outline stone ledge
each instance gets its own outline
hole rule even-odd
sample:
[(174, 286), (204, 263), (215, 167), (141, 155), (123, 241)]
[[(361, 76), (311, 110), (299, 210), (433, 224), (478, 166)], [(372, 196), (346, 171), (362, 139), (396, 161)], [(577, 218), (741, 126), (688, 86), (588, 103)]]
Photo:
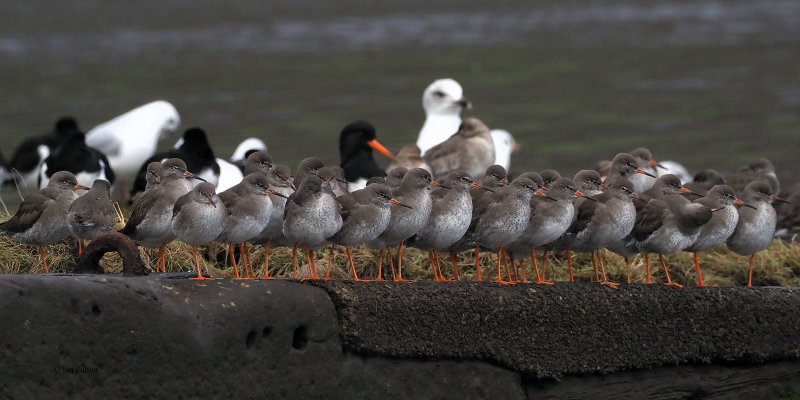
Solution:
[(0, 398), (189, 398), (206, 397), (329, 398), (617, 398), (622, 395), (672, 398), (716, 393), (722, 398), (771, 393), (783, 388), (800, 387), (800, 326), (796, 323), (800, 308), (800, 290), (780, 288), (672, 288), (661, 285), (623, 285), (618, 291), (593, 284), (522, 285), (508, 286), (474, 282), (360, 283), (341, 281), (305, 284), (283, 281), (189, 281), (185, 273), (132, 278), (97, 275), (21, 275), (0, 277), (1, 360)]

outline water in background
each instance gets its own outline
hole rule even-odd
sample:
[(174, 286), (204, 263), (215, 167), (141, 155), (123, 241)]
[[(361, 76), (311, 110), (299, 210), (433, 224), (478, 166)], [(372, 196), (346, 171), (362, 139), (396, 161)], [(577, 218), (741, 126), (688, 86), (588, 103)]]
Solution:
[(448, 1), (434, 4), (415, 0), (400, 6), (355, 0), (331, 2), (293, 1), (168, 1), (111, 2), (87, 0), (64, 2), (0, 2), (0, 94), (0, 148), (7, 157), (23, 137), (47, 130), (59, 115), (75, 115), (84, 130), (155, 98), (169, 100), (180, 110), (184, 129), (196, 125), (206, 130), (219, 156), (228, 157), (238, 142), (251, 135), (265, 139), (276, 161), (294, 166), (305, 156), (318, 155), (327, 163), (338, 163), (337, 141), (339, 129), (354, 119), (370, 119), (378, 128), (379, 140), (393, 149), (414, 141), (424, 118), (420, 102), (423, 88), (435, 78), (452, 77), (461, 83), (474, 106), (466, 115), (479, 117), (491, 127), (508, 129), (524, 148), (512, 161), (517, 170), (553, 168), (569, 174), (644, 144), (660, 159), (679, 160), (692, 170), (710, 167), (728, 171), (760, 155), (771, 158), (788, 184), (798, 180), (796, 155), (800, 142), (800, 1), (687, 1), (525, 2)]

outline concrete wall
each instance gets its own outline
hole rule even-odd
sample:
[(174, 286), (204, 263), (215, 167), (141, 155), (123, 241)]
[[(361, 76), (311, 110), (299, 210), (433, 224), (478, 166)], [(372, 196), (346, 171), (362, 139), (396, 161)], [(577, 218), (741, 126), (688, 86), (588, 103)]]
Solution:
[(0, 372), (0, 398), (364, 398), (464, 399), (615, 398), (701, 398), (759, 398), (800, 386), (800, 324), (800, 290), (776, 288), (674, 288), (661, 286), (625, 285), (616, 290), (592, 284), (522, 285), (507, 286), (483, 283), (390, 283), (251, 281), (218, 280), (199, 282), (185, 279), (187, 275), (154, 275), (136, 278), (98, 275), (0, 276)]

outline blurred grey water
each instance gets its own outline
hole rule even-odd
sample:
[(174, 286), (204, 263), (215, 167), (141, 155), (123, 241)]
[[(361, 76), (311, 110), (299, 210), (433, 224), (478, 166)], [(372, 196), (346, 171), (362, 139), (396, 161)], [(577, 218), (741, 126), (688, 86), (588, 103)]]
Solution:
[(420, 103), (421, 91), (433, 79), (450, 76), (460, 81), (475, 107), (469, 114), (513, 133), (525, 149), (513, 161), (519, 169), (557, 168), (567, 173), (592, 166), (595, 161), (645, 144), (661, 159), (676, 159), (694, 170), (709, 167), (727, 171), (761, 154), (774, 160), (783, 179), (795, 181), (800, 122), (800, 1), (562, 1), (558, 2), (410, 1), (401, 5), (352, 0), (336, 2), (262, 2), (164, 1), (110, 2), (87, 0), (67, 2), (2, 2), (0, 32), (0, 148), (7, 157), (24, 136), (45, 131), (59, 115), (73, 114), (85, 130), (147, 101), (162, 98), (175, 104), (184, 120), (181, 130), (195, 125), (206, 129), (219, 156), (227, 157), (239, 141), (251, 135), (263, 138), (278, 161), (295, 166), (301, 158), (314, 154), (333, 164), (339, 161), (336, 146), (339, 129), (354, 119), (367, 119), (377, 124), (380, 140), (394, 149), (414, 140), (424, 118)]

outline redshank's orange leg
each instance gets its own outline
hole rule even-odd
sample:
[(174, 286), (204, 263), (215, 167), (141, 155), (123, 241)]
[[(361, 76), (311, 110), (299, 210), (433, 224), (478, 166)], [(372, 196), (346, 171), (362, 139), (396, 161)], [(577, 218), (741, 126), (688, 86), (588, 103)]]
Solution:
[(668, 272), (663, 254), (659, 254), (659, 258), (663, 268), (664, 268), (665, 274), (667, 281), (666, 285), (674, 286), (679, 287), (683, 287), (683, 286), (679, 284), (672, 281)]
[(596, 282), (600, 282), (598, 271), (596, 263), (596, 257), (594, 251), (592, 251), (591, 254), (591, 262), (594, 270), (595, 278)]
[(570, 282), (575, 283), (574, 278), (572, 264), (571, 252), (569, 248), (566, 251), (566, 255), (570, 280)]
[(252, 270), (252, 266), (250, 262), (249, 255), (246, 243), (240, 243), (239, 247), (241, 256), (244, 264), (245, 279), (253, 279), (254, 275)]
[(433, 252), (429, 250), (428, 254), (429, 262), (431, 266), (432, 272), (434, 277), (434, 281), (438, 282), (442, 281), (442, 280), (437, 271), (436, 264), (434, 258)]
[(410, 282), (410, 280), (403, 279), (402, 276), (402, 253), (404, 246), (404, 241), (401, 241), (399, 247), (398, 245), (397, 260), (397, 277), (394, 281), (405, 282)]
[(509, 263), (508, 256), (505, 250), (501, 253), (502, 255), (502, 261), (505, 268), (507, 277), (509, 278), (507, 282), (512, 282), (516, 283), (517, 279), (516, 278), (516, 271), (512, 272), (511, 273), (512, 269), (513, 268), (509, 267)]
[(442, 272), (439, 254), (437, 250), (434, 249), (433, 252), (434, 259), (438, 273), (441, 278), (443, 282), (453, 282), (457, 279), (445, 279)]
[(459, 279), (459, 273), (458, 268), (457, 255), (456, 254), (451, 252), (450, 255), (451, 262), (453, 267), (454, 275), (454, 280), (458, 281)]
[(553, 285), (554, 283), (543, 280), (540, 274), (536, 257), (535, 251), (535, 247), (531, 245), (531, 249), (530, 249), (532, 261), (536, 273), (537, 281), (536, 283), (540, 284), (544, 284)]
[(306, 246), (304, 246), (304, 251), (306, 255), (309, 265), (309, 278), (304, 278), (303, 280), (311, 279), (313, 280), (317, 280), (319, 279), (316, 268), (313, 250), (311, 250)]
[(479, 245), (476, 245), (474, 252), (475, 262), (477, 274), (477, 281), (480, 282), (482, 281), (482, 277), (481, 272), (479, 254)]
[(383, 281), (382, 274), (382, 266), (385, 250), (383, 249), (379, 251), (378, 270), (377, 277), (373, 280), (376, 281)]
[(541, 270), (542, 274), (542, 279), (545, 280), (546, 280), (546, 272), (547, 260), (548, 252), (546, 249), (543, 253), (542, 258), (542, 266)]
[(698, 286), (702, 287), (705, 286), (701, 275), (701, 270), (699, 264), (699, 259), (698, 254), (699, 253), (695, 252), (693, 254), (693, 258), (698, 278)]
[(301, 282), (314, 279), (313, 276), (312, 261), (312, 257), (307, 246), (303, 246), (303, 250), (307, 260), (308, 270), (309, 268), (309, 276), (300, 279)]
[(292, 257), (293, 261), (293, 278), (296, 279), (298, 278), (298, 264), (297, 257), (298, 247), (297, 243), (295, 243), (293, 249)]
[(161, 245), (157, 253), (157, 257), (156, 272), (165, 272), (164, 269), (165, 269), (162, 264), (162, 260), (164, 260), (165, 259), (164, 254), (165, 250), (165, 246)]
[(502, 246), (498, 249), (497, 254), (497, 278), (495, 282), (503, 284), (510, 284), (513, 282), (502, 280), (501, 273), (501, 261), (503, 256), (502, 255), (504, 249)]
[(49, 273), (49, 269), (47, 264), (46, 262), (44, 248), (41, 246), (39, 246), (39, 253), (44, 267), (45, 273)]
[(395, 281), (397, 280), (396, 269), (395, 271), (394, 262), (393, 255), (392, 255), (390, 247), (388, 247), (384, 250), (386, 250), (386, 255), (388, 262), (389, 260), (390, 267), (392, 274), (392, 280)]
[(83, 250), (83, 243), (82, 239), (78, 238), (78, 242), (79, 252), (78, 257), (82, 256)]
[[(510, 282), (516, 283), (518, 282), (518, 278), (516, 268), (514, 268), (514, 264), (512, 262), (509, 268), (509, 255), (508, 255), (506, 250), (504, 249), (502, 253), (503, 255), (503, 262), (505, 266), (507, 275), (509, 279)], [(511, 272), (513, 273), (509, 273), (509, 270), (513, 271)]]
[(626, 269), (627, 283), (631, 284), (630, 265), (630, 260), (628, 256), (624, 257), (624, 260), (626, 264)]
[(334, 244), (330, 244), (329, 249), (328, 266), (324, 280), (330, 280), (330, 275), (334, 265), (333, 263), (334, 259), (334, 255), (335, 249)]
[(202, 276), (201, 271), (198, 254), (197, 247), (195, 246), (191, 246), (196, 267), (198, 273), (197, 277), (190, 278), (188, 279), (195, 280), (212, 280), (215, 278), (206, 277)]
[(526, 275), (526, 267), (524, 263), (524, 259), (522, 260), (520, 260), (519, 265), (520, 274), (522, 278), (522, 281), (526, 283), (528, 282)]
[(239, 275), (235, 257), (234, 250), (234, 245), (232, 244), (228, 244), (228, 247), (234, 271), (234, 278), (237, 279), (241, 279), (240, 275)]
[(352, 251), (350, 247), (345, 247), (346, 252), (349, 264), (350, 264), (351, 270), (353, 276), (353, 280), (355, 281), (362, 282), (368, 282), (368, 280), (365, 280), (358, 278), (352, 257)]
[(269, 252), (271, 244), (271, 239), (269, 239), (265, 245), (265, 255), (264, 253), (265, 261), (265, 272), (263, 276), (262, 275), (262, 279), (270, 280), (275, 279), (269, 276)]
[(646, 284), (651, 284), (651, 277), (650, 266), (649, 253), (645, 253), (645, 257), (646, 275)]
[(162, 244), (160, 253), (161, 255), (161, 271), (162, 273), (166, 273), (166, 244)]
[(601, 252), (601, 250), (597, 250), (597, 257), (601, 268), (603, 280), (601, 284), (607, 285), (611, 287), (616, 289), (618, 286), (618, 284), (614, 282), (608, 281), (605, 270), (604, 265), (604, 261)]
[(748, 277), (749, 275), (748, 282), (748, 287), (752, 287), (752, 279), (753, 265), (755, 254), (755, 253), (750, 256), (749, 265), (749, 270)]

